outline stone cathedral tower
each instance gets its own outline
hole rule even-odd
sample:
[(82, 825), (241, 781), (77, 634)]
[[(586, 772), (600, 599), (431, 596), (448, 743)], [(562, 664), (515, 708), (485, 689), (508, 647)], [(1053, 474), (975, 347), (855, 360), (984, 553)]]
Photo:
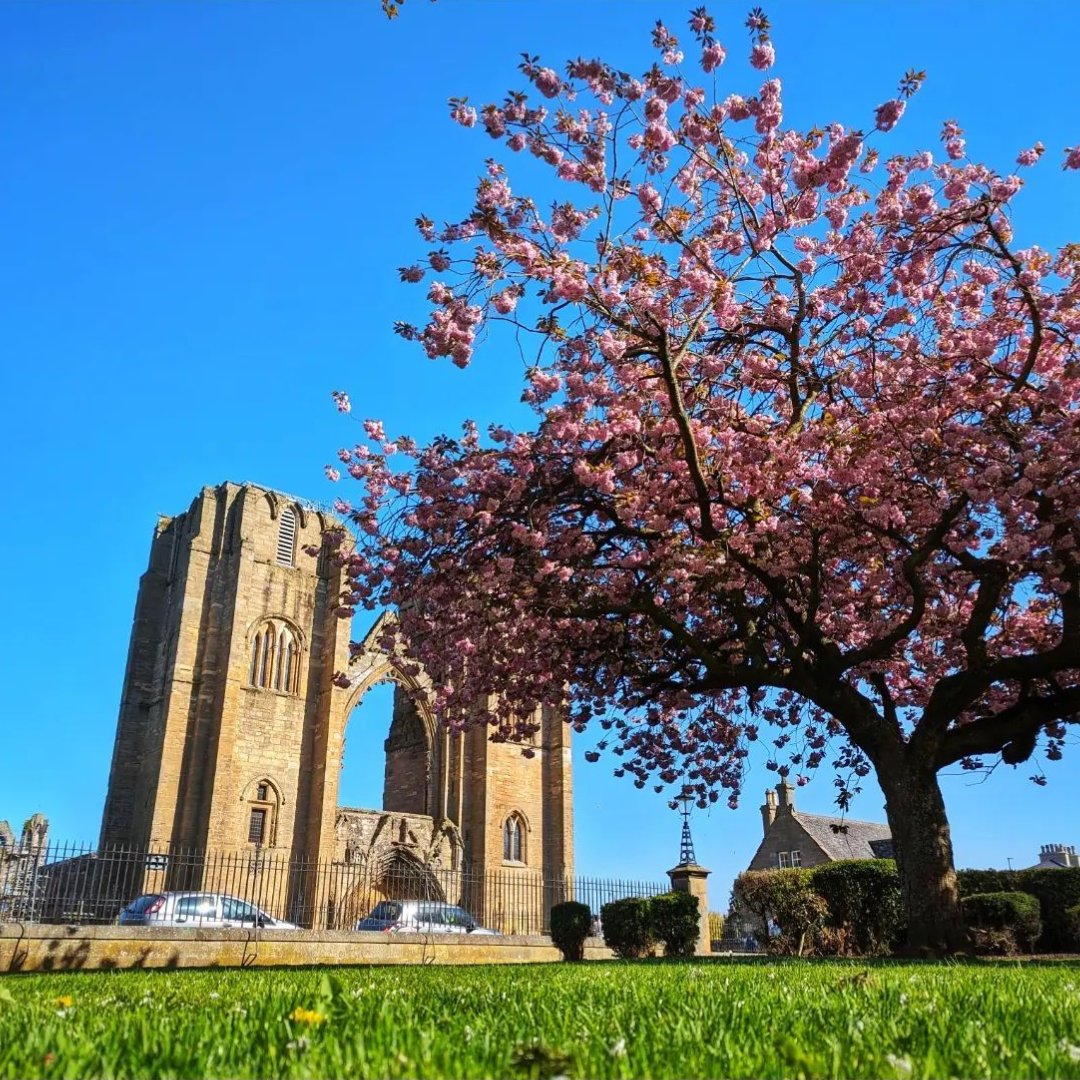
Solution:
[[(333, 519), (288, 496), (247, 483), (204, 488), (185, 513), (157, 522), (147, 570), (140, 581), (101, 834), (101, 847), (180, 849), (343, 866), (391, 865), (394, 859), (469, 871), (474, 880), (491, 871), (552, 881), (572, 875), (571, 761), (567, 726), (555, 715), (544, 715), (532, 759), (515, 745), (491, 743), (483, 729), (450, 736), (426, 710), (418, 681), (408, 677), (376, 645), (377, 629), (370, 632), (362, 650), (350, 660), (349, 624), (334, 613), (342, 578), (327, 558), (308, 555)], [(393, 681), (396, 699), (386, 741), (385, 785), (382, 809), (341, 808), (337, 799), (346, 728), (354, 707), (373, 684)], [(344, 897), (308, 898), (299, 915), (296, 886), (275, 906), (309, 924), (333, 924)], [(474, 892), (474, 905), (491, 911), (494, 900)], [(335, 686), (336, 671), (350, 675), (348, 688)]]

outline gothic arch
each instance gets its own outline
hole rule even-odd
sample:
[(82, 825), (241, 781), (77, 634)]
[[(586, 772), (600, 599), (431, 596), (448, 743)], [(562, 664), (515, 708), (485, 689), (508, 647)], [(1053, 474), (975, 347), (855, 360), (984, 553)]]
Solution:
[(263, 689), (270, 689), (293, 695), (299, 694), (303, 662), (306, 652), (305, 636), (293, 620), (281, 615), (266, 615), (248, 625), (246, 634), (247, 686)]
[(267, 784), (271, 790), (275, 799), (280, 806), (285, 806), (286, 800), (282, 784), (272, 775), (265, 773), (261, 773), (250, 780), (246, 785), (240, 795), (240, 801), (245, 802), (255, 799), (260, 784)]

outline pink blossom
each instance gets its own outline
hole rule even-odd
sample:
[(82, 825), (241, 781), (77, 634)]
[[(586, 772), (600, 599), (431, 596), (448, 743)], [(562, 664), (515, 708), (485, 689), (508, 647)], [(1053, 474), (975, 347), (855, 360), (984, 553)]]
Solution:
[(770, 41), (761, 41), (754, 45), (750, 58), (751, 65), (758, 70), (766, 70), (774, 64), (775, 60), (775, 51), (774, 47)]
[(903, 115), (907, 104), (902, 99), (891, 99), (878, 106), (875, 112), (875, 125), (878, 130), (885, 131), (891, 130)]
[(702, 68), (706, 73), (710, 73), (723, 64), (726, 58), (726, 52), (723, 47), (718, 42), (715, 42), (705, 47), (702, 54), (701, 63)]
[(1037, 142), (1030, 148), (1021, 151), (1017, 157), (1017, 164), (1021, 166), (1031, 166), (1035, 164), (1045, 151), (1045, 147), (1041, 142)]
[(349, 413), (351, 409), (351, 405), (349, 397), (346, 392), (338, 390), (334, 390), (331, 395), (339, 412), (345, 413)]
[(1063, 168), (1068, 169), (1080, 169), (1080, 145), (1074, 147), (1065, 149), (1065, 159)]
[(466, 105), (464, 101), (456, 101), (451, 103), (451, 118), (456, 122), (465, 127), (470, 128), (476, 124), (477, 118), (477, 110), (470, 106)]
[(506, 315), (513, 311), (516, 306), (518, 299), (517, 293), (512, 289), (507, 289), (499, 292), (493, 298), (493, 305), (495, 309), (499, 314)]
[(554, 70), (543, 66), (536, 73), (534, 77), (534, 83), (545, 97), (552, 98), (559, 94), (563, 85), (561, 80)]
[(324, 467), (326, 478), (332, 482), (337, 482), (340, 478), (340, 471), (329, 465)]

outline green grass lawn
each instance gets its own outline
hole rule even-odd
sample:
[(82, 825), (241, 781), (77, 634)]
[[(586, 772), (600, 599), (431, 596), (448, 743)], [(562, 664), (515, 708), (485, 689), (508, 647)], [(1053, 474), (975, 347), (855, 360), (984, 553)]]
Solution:
[(967, 965), (762, 960), (749, 962), (621, 962), (539, 966), (91, 972), (0, 977), (0, 1077), (764, 1077), (1003, 1077), (1080, 1078), (1080, 963)]

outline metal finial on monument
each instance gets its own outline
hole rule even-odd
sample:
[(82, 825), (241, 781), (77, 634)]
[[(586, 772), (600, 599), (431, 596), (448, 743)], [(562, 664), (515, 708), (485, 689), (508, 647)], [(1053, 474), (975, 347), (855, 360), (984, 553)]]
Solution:
[(680, 804), (680, 811), (683, 817), (680, 846), (679, 865), (696, 865), (696, 859), (689, 822), (689, 817), (696, 797), (692, 789), (688, 785), (683, 787), (682, 791), (675, 801)]

